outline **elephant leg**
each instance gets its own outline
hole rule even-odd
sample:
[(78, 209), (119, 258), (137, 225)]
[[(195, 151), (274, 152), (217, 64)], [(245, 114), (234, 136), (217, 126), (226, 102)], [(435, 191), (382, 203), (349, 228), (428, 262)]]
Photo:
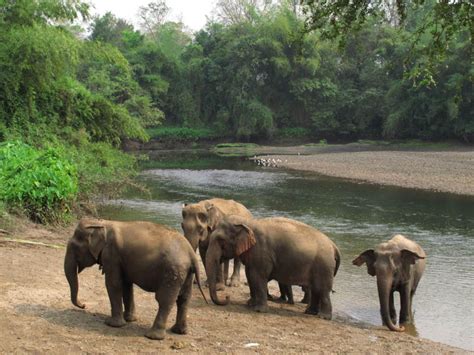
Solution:
[(394, 292), (391, 291), (389, 295), (389, 313), (393, 324), (396, 324), (396, 311), (394, 303)]
[(115, 327), (120, 327), (126, 324), (123, 314), (123, 306), (122, 302), (123, 292), (123, 282), (118, 272), (114, 272), (115, 270), (111, 272), (106, 272), (105, 278), (107, 290), (111, 306), (111, 317), (106, 320), (105, 323), (110, 326)]
[[(202, 262), (204, 266), (204, 269), (206, 266), (206, 258), (207, 248), (202, 247), (204, 246), (199, 245), (199, 253), (201, 257)], [(203, 282), (203, 285), (208, 286), (208, 284), (207, 280)], [(194, 280), (194, 284), (197, 284), (197, 280)], [(206, 273), (207, 275), (207, 272)]]
[(311, 296), (307, 307), (305, 311), (306, 314), (317, 315), (319, 314), (320, 308), (320, 297), (319, 290), (312, 289), (311, 292)]
[(240, 286), (240, 274), (241, 262), (239, 258), (234, 258), (233, 261), (233, 273), (231, 277), (229, 286), (236, 287)]
[(171, 329), (172, 332), (178, 334), (187, 334), (187, 316), (188, 306), (191, 298), (192, 292), (192, 280), (194, 274), (190, 273), (184, 283), (181, 290), (176, 302), (177, 306), (177, 311), (176, 322)]
[(263, 277), (256, 272), (252, 270), (248, 267), (246, 267), (246, 274), (248, 281), (252, 297), (251, 300), (253, 300), (252, 304), (249, 304), (254, 311), (259, 312), (267, 312), (268, 308), (267, 301), (268, 281), (268, 277)]
[(280, 292), (280, 297), (276, 301), (281, 303), (286, 302), (288, 293), (288, 290), (287, 285), (286, 285), (282, 283), (278, 282), (278, 284)]
[[(151, 329), (148, 330), (145, 335), (147, 338), (155, 340), (161, 340), (165, 338), (167, 320), (174, 303), (176, 302), (179, 293), (179, 289), (174, 285), (170, 287), (162, 287), (156, 292), (155, 297), (159, 305), (158, 312)], [(169, 285), (169, 283), (165, 282), (163, 283)]]
[(125, 310), (124, 314), (124, 318), (126, 322), (132, 322), (137, 320), (135, 313), (134, 295), (133, 290), (133, 283), (125, 281), (124, 281), (122, 286), (123, 290), (123, 301)]
[(315, 268), (315, 272), (311, 287), (311, 301), (305, 313), (315, 314), (324, 319), (330, 320), (332, 317), (332, 304), (330, 298), (330, 294), (332, 290), (333, 282), (333, 271), (328, 267), (324, 267), (327, 265), (319, 265)]
[(294, 300), (293, 296), (292, 287), (291, 285), (287, 285), (287, 303), (290, 304), (294, 304)]
[(306, 286), (302, 286), (302, 290), (304, 291), (304, 296), (302, 300), (301, 299), (301, 303), (308, 304), (310, 303), (311, 296), (311, 292), (310, 288)]
[(409, 287), (409, 285), (406, 285), (400, 289), (400, 309), (399, 322), (400, 324), (411, 323), (412, 320), (410, 316), (411, 314), (411, 295)]

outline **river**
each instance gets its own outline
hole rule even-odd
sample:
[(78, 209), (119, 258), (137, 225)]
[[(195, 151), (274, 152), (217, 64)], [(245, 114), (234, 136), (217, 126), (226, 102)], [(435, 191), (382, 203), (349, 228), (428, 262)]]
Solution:
[[(427, 268), (414, 298), (415, 326), (408, 331), (414, 335), (474, 351), (474, 198), (455, 195), (356, 183), (341, 179), (323, 177), (315, 174), (287, 171), (276, 168), (263, 168), (244, 158), (234, 157), (220, 157), (197, 151), (190, 151), (179, 154), (151, 154), (137, 180), (149, 189), (149, 193), (130, 191), (103, 206), (100, 212), (105, 218), (125, 220), (149, 220), (165, 224), (180, 230), (182, 204), (214, 197), (234, 199), (246, 205), (256, 217), (283, 216), (299, 220), (315, 227), (329, 236), (338, 246), (342, 254), (342, 264), (334, 284), (333, 305), (335, 313), (375, 325), (381, 324), (375, 278), (368, 276), (365, 266), (358, 268), (351, 264), (352, 259), (361, 252), (389, 239), (393, 234), (401, 233), (418, 242), (427, 254)], [(299, 297), (298, 287), (294, 287), (296, 301)]]

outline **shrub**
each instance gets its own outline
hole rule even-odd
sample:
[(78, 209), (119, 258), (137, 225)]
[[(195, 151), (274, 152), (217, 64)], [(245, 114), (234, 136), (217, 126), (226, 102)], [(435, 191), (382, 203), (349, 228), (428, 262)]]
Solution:
[(63, 152), (58, 149), (49, 148), (43, 149), (36, 149), (31, 146), (19, 141), (13, 141), (0, 144), (0, 200), (4, 201), (10, 208), (20, 208), (34, 221), (45, 223), (56, 222), (64, 219), (71, 210), (72, 204), (76, 198), (78, 190), (77, 172), (75, 166), (65, 159)]
[(311, 134), (310, 130), (306, 128), (300, 127), (288, 127), (286, 128), (281, 128), (277, 131), (276, 136), (279, 138), (302, 138), (310, 136)]
[(156, 127), (147, 129), (146, 131), (150, 137), (161, 140), (174, 141), (197, 141), (203, 139), (215, 139), (217, 136), (215, 130), (204, 128), (173, 127)]

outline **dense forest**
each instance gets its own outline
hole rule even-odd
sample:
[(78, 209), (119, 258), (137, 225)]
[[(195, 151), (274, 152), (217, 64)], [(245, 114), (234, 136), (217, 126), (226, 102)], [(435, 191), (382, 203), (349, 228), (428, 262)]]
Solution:
[[(435, 61), (425, 49), (430, 47), (431, 36), (425, 34), (412, 41), (420, 23), (433, 13), (434, 0), (427, 1), (415, 11), (406, 11), (403, 21), (374, 16), (360, 22), (357, 30), (346, 33), (341, 41), (326, 37), (322, 29), (308, 27), (307, 10), (295, 1), (265, 2), (234, 0), (241, 8), (229, 6), (233, 0), (218, 0), (216, 14), (201, 31), (192, 33), (181, 22), (167, 21), (168, 5), (163, 1), (155, 1), (140, 9), (141, 27), (137, 28), (110, 13), (92, 18), (90, 6), (81, 0), (0, 0), (0, 143), (0, 184), (10, 188), (0, 190), (0, 202), (27, 209), (29, 215), (35, 220), (55, 220), (70, 212), (72, 202), (100, 192), (111, 193), (127, 182), (136, 160), (116, 150), (124, 138), (146, 140), (155, 127), (162, 125), (194, 130), (208, 136), (247, 141), (271, 140), (280, 137), (338, 140), (419, 138), (426, 140), (455, 139), (471, 142), (474, 138), (474, 124), (472, 102), (472, 34), (468, 29), (452, 31), (441, 55)], [(59, 170), (58, 183), (51, 185), (51, 167), (65, 167)], [(37, 188), (42, 187), (40, 196), (33, 196)], [(410, 75), (415, 67), (421, 75)]]

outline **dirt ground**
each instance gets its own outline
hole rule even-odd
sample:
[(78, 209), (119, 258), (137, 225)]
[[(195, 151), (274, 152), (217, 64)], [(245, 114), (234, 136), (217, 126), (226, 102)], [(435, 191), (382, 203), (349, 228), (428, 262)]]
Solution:
[[(97, 267), (88, 268), (79, 275), (79, 298), (87, 305), (85, 310), (77, 309), (70, 303), (68, 285), (63, 273), (64, 246), (74, 228), (48, 229), (32, 224), (10, 223), (9, 235), (0, 231), (0, 353), (65, 353), (76, 352), (99, 353), (163, 352), (240, 353), (247, 352), (274, 353), (468, 353), (461, 349), (400, 333), (390, 332), (384, 328), (355, 323), (339, 312), (335, 303), (335, 317), (331, 322), (303, 314), (304, 306), (300, 304), (288, 305), (270, 303), (270, 311), (265, 314), (250, 313), (244, 304), (249, 295), (248, 285), (226, 290), (231, 295), (231, 306), (221, 307), (211, 304), (207, 305), (195, 287), (189, 313), (189, 335), (177, 335), (169, 333), (164, 341), (153, 341), (144, 337), (145, 332), (151, 325), (158, 309), (153, 294), (135, 288), (138, 321), (119, 329), (106, 326), (104, 322), (110, 311), (104, 280)], [(174, 323), (175, 308), (168, 322), (168, 329)]]

